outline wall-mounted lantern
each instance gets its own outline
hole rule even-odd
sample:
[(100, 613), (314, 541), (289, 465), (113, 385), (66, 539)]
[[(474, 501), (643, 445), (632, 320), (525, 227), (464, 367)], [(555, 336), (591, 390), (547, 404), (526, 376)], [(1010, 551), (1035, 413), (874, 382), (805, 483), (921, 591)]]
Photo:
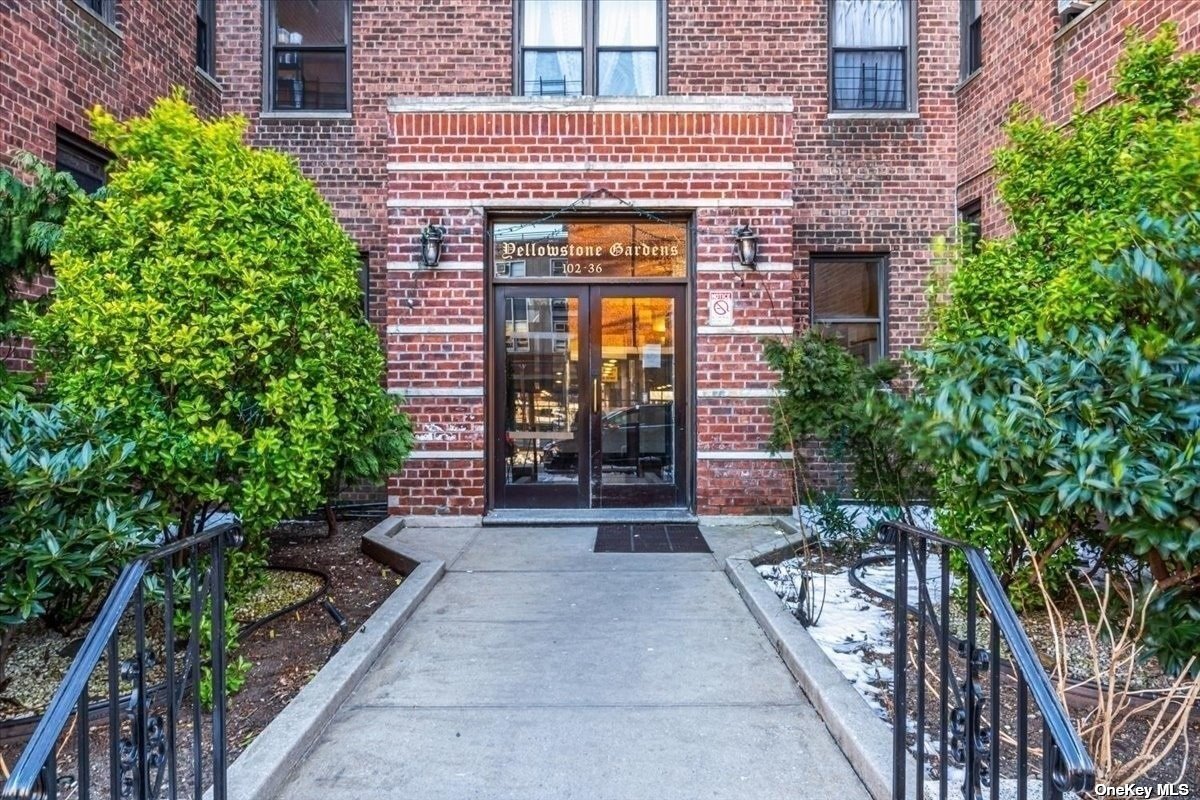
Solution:
[(444, 226), (429, 223), (421, 230), (421, 263), (423, 267), (432, 268), (438, 266), (442, 254), (444, 237), (446, 230)]
[(758, 235), (748, 224), (744, 224), (732, 231), (735, 242), (735, 251), (741, 265), (750, 269), (755, 269), (757, 260)]

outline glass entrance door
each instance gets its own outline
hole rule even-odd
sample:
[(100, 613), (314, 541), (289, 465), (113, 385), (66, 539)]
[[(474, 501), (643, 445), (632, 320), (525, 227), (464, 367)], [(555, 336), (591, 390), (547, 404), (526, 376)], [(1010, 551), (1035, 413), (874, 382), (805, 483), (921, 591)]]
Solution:
[(681, 445), (685, 440), (683, 409), (679, 400), (679, 310), (682, 292), (657, 287), (634, 290), (624, 287), (594, 287), (591, 292), (593, 404), (591, 493), (593, 507), (641, 507), (680, 505), (679, 486)]
[(494, 323), (492, 472), (494, 505), (513, 508), (666, 507), (686, 505), (686, 422), (683, 387), (683, 287), (670, 286), (601, 286), (536, 287), (509, 285), (495, 287)]

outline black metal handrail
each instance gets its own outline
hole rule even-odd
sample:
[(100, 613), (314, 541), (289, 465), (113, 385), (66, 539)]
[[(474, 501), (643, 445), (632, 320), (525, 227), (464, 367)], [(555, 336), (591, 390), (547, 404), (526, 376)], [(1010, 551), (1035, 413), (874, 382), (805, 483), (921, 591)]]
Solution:
[[(909, 601), (909, 562), (916, 573), (915, 698), (916, 797), (925, 799), (928, 691), (936, 693), (937, 779), (940, 800), (948, 798), (952, 765), (962, 770), (961, 793), (968, 800), (998, 800), (1001, 794), (1003, 746), (1002, 715), (1008, 708), (1013, 731), (1008, 747), (1017, 800), (1026, 800), (1032, 771), (1030, 737), (1031, 713), (1042, 718), (1041, 793), (1044, 800), (1060, 800), (1065, 792), (1089, 792), (1095, 787), (1095, 768), (985, 554), (977, 548), (904, 523), (885, 522), (880, 525), (880, 537), (895, 544), (895, 614), (893, 672), (894, 705), (893, 736), (893, 798), (904, 798), (907, 786), (910, 616), (898, 610)], [(965, 559), (965, 636), (951, 636), (950, 552), (959, 551)], [(1006, 706), (1001, 689), (1000, 651), (1002, 640), (1016, 674), (1014, 699)], [(927, 581), (931, 547), (938, 549), (939, 597), (934, 601)], [(930, 637), (937, 648), (937, 675), (932, 677), (926, 663), (926, 645)], [(978, 647), (978, 627), (982, 620), (989, 627), (987, 647)]]
[[(107, 797), (149, 800), (162, 796), (180, 798), (177, 762), (178, 724), (185, 696), (191, 698), (191, 796), (198, 800), (205, 795), (205, 755), (210, 759), (213, 800), (226, 798), (225, 772), (227, 767), (224, 600), (226, 549), (241, 542), (240, 526), (223, 524), (186, 538), (174, 540), (133, 560), (123, 568), (42, 718), (0, 792), (1, 800), (56, 800), (60, 792), (59, 762), (64, 753), (74, 757), (73, 786), (82, 800), (101, 793), (92, 777), (91, 695), (89, 683), (102, 660), (106, 661), (108, 722), (107, 751)], [(164, 676), (161, 686), (164, 702), (156, 703), (154, 687), (147, 686), (147, 674), (158, 664), (147, 642), (147, 588), (160, 577)], [(178, 669), (174, 629), (176, 582), (184, 574), (191, 625), (182, 669)], [(211, 730), (206, 748), (198, 688), (205, 668), (210, 670), (212, 685)], [(133, 657), (120, 660), (121, 623), (132, 610)], [(202, 619), (209, 604), (211, 625), (206, 657), (202, 643)], [(121, 682), (134, 687), (122, 701)], [(73, 737), (73, 752), (67, 747)]]

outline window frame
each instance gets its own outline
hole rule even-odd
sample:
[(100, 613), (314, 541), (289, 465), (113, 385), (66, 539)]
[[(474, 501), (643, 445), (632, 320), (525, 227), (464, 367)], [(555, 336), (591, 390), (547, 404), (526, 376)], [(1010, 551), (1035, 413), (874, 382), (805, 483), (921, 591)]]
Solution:
[[(982, 25), (983, 17), (982, 0), (960, 0), (960, 51), (961, 55), (960, 74), (960, 80), (965, 81), (971, 77), (983, 67), (983, 48)], [(980, 13), (973, 19), (969, 17), (970, 11), (977, 6)]]
[(278, 44), (274, 41), (276, 28), (276, 10), (279, 0), (263, 0), (263, 114), (296, 117), (345, 117), (352, 113), (353, 105), (352, 85), (353, 69), (353, 25), (354, 3), (350, 0), (344, 0), (346, 7), (344, 22), (345, 45), (287, 45), (281, 49), (308, 52), (335, 52), (344, 51), (346, 108), (338, 109), (298, 108), (276, 108), (276, 97), (275, 54)]
[[(583, 38), (579, 49), (582, 53), (582, 88), (579, 97), (626, 97), (619, 95), (598, 95), (598, 65), (600, 52), (657, 52), (656, 94), (650, 96), (663, 96), (668, 94), (667, 63), (668, 0), (655, 0), (659, 22), (656, 46), (599, 46), (597, 37), (599, 2), (595, 0), (574, 0), (583, 5)], [(545, 97), (560, 97), (560, 95), (525, 95), (524, 90), (524, 57), (526, 52), (572, 50), (577, 48), (559, 47), (524, 47), (523, 42), (525, 0), (513, 0), (512, 20), (513, 88), (514, 96)], [(577, 95), (564, 95), (569, 98)]]
[[(69, 172), (79, 184), (77, 174), (86, 174), (86, 170), (80, 167), (96, 166), (97, 174), (88, 176), (99, 182), (98, 189), (107, 183), (107, 167), (113, 158), (113, 154), (107, 150), (61, 126), (57, 126), (55, 136), (54, 168), (56, 172)], [(64, 163), (64, 156), (79, 163), (79, 167)], [(80, 188), (89, 194), (95, 192), (80, 184)]]
[(982, 200), (977, 198), (961, 206), (958, 210), (958, 219), (961, 232), (960, 234), (964, 252), (973, 255), (979, 252), (982, 239)]
[[(877, 324), (879, 328), (879, 361), (889, 358), (889, 317), (888, 292), (890, 269), (890, 259), (888, 253), (868, 252), (866, 253), (814, 253), (809, 255), (807, 272), (808, 282), (808, 314), (810, 327), (816, 329), (823, 324)], [(815, 272), (820, 264), (856, 263), (873, 262), (877, 271), (877, 291), (878, 317), (857, 317), (834, 315), (826, 315), (818, 316), (815, 306)]]
[[(211, 77), (215, 77), (216, 35), (216, 21), (215, 16), (216, 0), (196, 0), (196, 67)], [(201, 35), (202, 30), (207, 34), (202, 42)]]
[[(903, 48), (892, 47), (878, 48), (835, 47), (833, 40), (835, 7), (837, 0), (826, 0), (827, 102), (828, 114), (838, 116), (868, 116), (885, 117), (901, 115), (905, 116), (917, 113), (918, 30), (919, 3), (914, 0), (902, 0), (908, 7), (908, 42)], [(841, 108), (837, 107), (834, 87), (835, 69), (835, 52), (867, 51), (871, 52), (900, 50), (904, 51), (903, 66), (904, 72), (903, 81), (905, 100), (903, 107), (887, 109), (855, 108)]]
[[(116, 19), (116, 0), (75, 0), (76, 4), (84, 9), (98, 19), (115, 30), (117, 26)], [(99, 8), (95, 7), (98, 3)]]

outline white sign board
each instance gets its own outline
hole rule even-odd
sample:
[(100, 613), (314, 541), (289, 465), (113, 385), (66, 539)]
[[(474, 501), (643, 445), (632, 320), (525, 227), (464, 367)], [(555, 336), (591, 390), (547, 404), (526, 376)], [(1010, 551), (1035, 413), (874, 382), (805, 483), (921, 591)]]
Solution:
[(713, 291), (709, 293), (708, 304), (708, 324), (712, 326), (729, 327), (733, 325), (733, 315), (734, 303), (732, 291)]
[(642, 353), (643, 368), (650, 369), (657, 369), (661, 368), (661, 355), (662, 351), (661, 344), (647, 344), (643, 346)]

